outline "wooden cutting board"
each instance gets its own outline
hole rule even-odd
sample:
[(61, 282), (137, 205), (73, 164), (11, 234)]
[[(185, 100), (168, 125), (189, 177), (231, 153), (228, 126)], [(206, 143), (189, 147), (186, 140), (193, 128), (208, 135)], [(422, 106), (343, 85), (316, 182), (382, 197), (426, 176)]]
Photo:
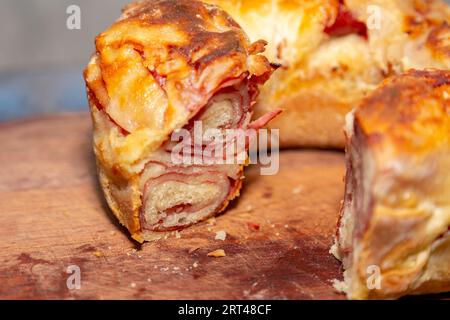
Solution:
[[(280, 172), (273, 176), (260, 176), (258, 166), (247, 168), (245, 186), (238, 201), (233, 202), (224, 215), (181, 232), (179, 237), (174, 236), (156, 243), (136, 244), (118, 223), (106, 205), (96, 179), (96, 172), (91, 146), (91, 127), (89, 115), (83, 114), (60, 115), (0, 124), (0, 299), (133, 299), (341, 299), (345, 297), (336, 293), (331, 282), (341, 274), (340, 264), (329, 253), (343, 191), (344, 162), (342, 153), (329, 151), (282, 151), (280, 155)], [(80, 267), (81, 289), (68, 290), (66, 283), (68, 276), (67, 269), (71, 264)], [(227, 257), (217, 258), (207, 257), (207, 253), (217, 249), (224, 249)], [(215, 233), (224, 230), (227, 236), (225, 241), (215, 240)], [(249, 228), (249, 224), (259, 225), (261, 229)]]

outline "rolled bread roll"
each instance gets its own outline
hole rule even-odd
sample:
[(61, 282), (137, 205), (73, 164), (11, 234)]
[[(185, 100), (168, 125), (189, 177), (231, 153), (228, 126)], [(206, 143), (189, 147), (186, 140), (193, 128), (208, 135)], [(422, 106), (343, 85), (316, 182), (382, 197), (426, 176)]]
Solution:
[(181, 229), (224, 211), (229, 201), (238, 196), (242, 183), (244, 163), (218, 164), (198, 161), (196, 151), (206, 145), (194, 145), (194, 139), (187, 145), (193, 153), (194, 162), (173, 161), (174, 148), (178, 145), (171, 138), (180, 128), (192, 133), (195, 121), (201, 122), (204, 128), (214, 128), (218, 130), (258, 128), (266, 124), (278, 111), (269, 114), (256, 122), (250, 123), (253, 105), (258, 93), (258, 86), (268, 79), (274, 68), (261, 53), (265, 45), (264, 41), (250, 43), (244, 31), (221, 8), (190, 0), (147, 0), (126, 6), (120, 19), (96, 38), (96, 51), (84, 72), (94, 128), (94, 146), (101, 186), (112, 211), (137, 241), (158, 239), (175, 230)]
[(268, 126), (280, 129), (280, 146), (285, 147), (304, 147), (343, 148), (345, 143), (343, 128), (345, 115), (356, 106), (386, 78), (413, 68), (418, 69), (431, 68), (450, 69), (450, 51), (448, 42), (450, 37), (450, 8), (444, 1), (438, 0), (234, 0), (206, 0), (210, 3), (218, 4), (226, 11), (246, 30), (251, 40), (262, 39), (268, 42), (266, 54), (269, 60), (278, 63), (283, 67), (278, 69), (262, 89), (254, 112), (257, 117), (277, 108), (286, 110)]
[(347, 119), (346, 129), (347, 141), (345, 192), (338, 229), (336, 243), (332, 251), (343, 263), (346, 294), (352, 299), (366, 299), (397, 298), (405, 295), (431, 293), (450, 291), (450, 71), (413, 71), (387, 80), (362, 103)]

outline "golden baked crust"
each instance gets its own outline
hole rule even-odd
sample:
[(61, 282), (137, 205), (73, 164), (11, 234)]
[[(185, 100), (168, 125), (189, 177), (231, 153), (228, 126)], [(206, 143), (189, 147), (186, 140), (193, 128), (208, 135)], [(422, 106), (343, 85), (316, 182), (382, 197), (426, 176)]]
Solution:
[[(266, 58), (260, 54), (264, 49), (264, 41), (250, 43), (244, 31), (220, 8), (197, 1), (183, 0), (152, 0), (136, 2), (127, 6), (119, 20), (96, 38), (96, 50), (84, 73), (94, 126), (94, 148), (97, 159), (101, 184), (109, 204), (115, 214), (139, 242), (144, 239), (140, 211), (142, 204), (142, 189), (139, 179), (149, 160), (175, 129), (183, 128), (207, 105), (209, 100), (222, 89), (245, 83), (255, 98), (257, 94), (257, 84), (266, 81), (273, 69)], [(227, 201), (239, 193), (239, 182)], [(160, 237), (162, 233), (157, 235), (151, 234), (148, 238)]]
[(392, 146), (392, 152), (399, 154), (410, 154), (416, 156), (426, 156), (437, 149), (450, 147), (450, 119), (449, 115), (450, 107), (450, 71), (424, 70), (412, 70), (400, 77), (389, 79), (381, 84), (379, 88), (358, 107), (355, 112), (355, 119), (364, 134), (368, 144), (375, 149), (386, 150), (388, 146)]
[[(335, 255), (343, 261), (345, 271), (346, 293), (351, 299), (396, 298), (406, 295), (450, 291), (450, 71), (425, 70), (421, 71), (411, 70), (405, 74), (386, 80), (348, 117), (347, 130), (347, 167), (345, 199), (342, 208), (335, 250)], [(374, 266), (380, 269), (380, 288), (370, 288), (367, 284)]]
[(208, 2), (218, 4), (232, 16), (246, 31), (252, 39), (265, 39), (269, 44), (266, 54), (270, 60), (284, 65), (277, 70), (262, 90), (255, 112), (256, 116), (278, 107), (285, 109), (284, 113), (268, 126), (280, 129), (281, 146), (288, 147), (302, 146), (343, 148), (344, 144), (343, 126), (345, 114), (358, 105), (363, 97), (373, 91), (382, 80), (391, 75), (399, 74), (411, 68), (420, 69), (429, 68), (450, 69), (450, 47), (448, 41), (450, 34), (450, 7), (440, 0), (296, 0), (209, 0)]

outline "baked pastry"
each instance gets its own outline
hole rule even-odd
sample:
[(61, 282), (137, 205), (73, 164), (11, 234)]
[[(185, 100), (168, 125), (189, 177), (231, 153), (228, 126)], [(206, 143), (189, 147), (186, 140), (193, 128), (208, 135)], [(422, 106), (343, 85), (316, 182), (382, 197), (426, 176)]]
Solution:
[[(251, 123), (252, 107), (258, 94), (258, 86), (268, 79), (274, 68), (263, 55), (265, 41), (250, 43), (244, 31), (220, 8), (191, 0), (151, 0), (134, 3), (126, 7), (120, 19), (96, 38), (96, 51), (84, 72), (94, 128), (94, 148), (97, 161), (100, 182), (110, 208), (137, 241), (152, 240), (165, 236), (169, 232), (183, 228), (217, 214), (225, 209), (229, 201), (239, 194), (243, 177), (243, 164), (236, 161), (230, 164), (202, 161), (202, 150), (207, 146), (201, 139), (198, 145), (195, 137), (187, 142), (172, 138), (180, 131), (193, 133), (195, 121), (200, 121), (204, 128), (194, 134), (203, 135), (207, 128), (219, 130), (220, 134), (229, 129), (246, 129), (264, 126), (278, 111)], [(190, 155), (193, 161), (174, 161), (173, 155)], [(174, 151), (179, 145), (183, 142), (182, 150)]]
[(342, 207), (336, 242), (332, 252), (343, 262), (346, 294), (352, 299), (397, 298), (404, 295), (450, 291), (450, 95), (450, 71), (417, 71), (411, 70), (405, 74), (388, 79), (359, 106), (354, 113), (349, 114), (346, 125), (347, 144), (345, 190), (345, 197)]
[(343, 148), (345, 143), (343, 128), (345, 114), (359, 104), (362, 98), (374, 90), (380, 82), (390, 75), (399, 74), (411, 68), (420, 69), (429, 68), (450, 69), (450, 51), (448, 41), (450, 34), (450, 7), (440, 0), (234, 0), (206, 0), (221, 6), (246, 30), (251, 40), (264, 38), (269, 44), (265, 53), (270, 60), (282, 65), (262, 89), (255, 111), (256, 117), (276, 108), (284, 108), (283, 113), (268, 126), (280, 129), (280, 143), (282, 147), (295, 147), (299, 146)]

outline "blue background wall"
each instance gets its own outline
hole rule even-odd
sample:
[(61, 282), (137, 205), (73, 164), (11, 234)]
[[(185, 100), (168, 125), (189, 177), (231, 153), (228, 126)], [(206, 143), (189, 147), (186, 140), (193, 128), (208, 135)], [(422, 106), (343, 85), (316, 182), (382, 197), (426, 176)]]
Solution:
[[(43, 113), (56, 112), (62, 110), (87, 110), (87, 106), (82, 75), (82, 71), (94, 49), (94, 37), (114, 21), (120, 14), (120, 9), (130, 0), (0, 0), (0, 121)], [(66, 11), (69, 5), (78, 5), (81, 10), (81, 30), (70, 30), (65, 26), (68, 15)]]

